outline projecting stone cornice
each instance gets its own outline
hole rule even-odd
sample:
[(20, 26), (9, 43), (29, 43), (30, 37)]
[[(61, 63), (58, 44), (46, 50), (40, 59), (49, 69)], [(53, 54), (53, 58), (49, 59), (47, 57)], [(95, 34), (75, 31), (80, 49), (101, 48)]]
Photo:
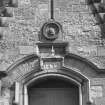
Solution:
[[(79, 56), (75, 54), (69, 53), (65, 55), (65, 60), (66, 60), (66, 57), (68, 59), (74, 61), (72, 62), (74, 66), (75, 65), (79, 67), (80, 66), (81, 67), (81, 64), (76, 63), (78, 61), (80, 63), (81, 62), (83, 65), (86, 65), (96, 71), (96, 72), (98, 72), (98, 73), (105, 73), (105, 69), (104, 66), (102, 66), (103, 64), (101, 63), (101, 61), (98, 59), (98, 57), (96, 57), (97, 59), (94, 58), (94, 59), (91, 58), (91, 59), (90, 58), (84, 58), (84, 57)], [(69, 62), (67, 61), (67, 63)], [(73, 62), (74, 62), (74, 63)], [(69, 65), (69, 64), (68, 64)], [(83, 68), (84, 68), (84, 67)], [(86, 67), (85, 68), (86, 68)]]

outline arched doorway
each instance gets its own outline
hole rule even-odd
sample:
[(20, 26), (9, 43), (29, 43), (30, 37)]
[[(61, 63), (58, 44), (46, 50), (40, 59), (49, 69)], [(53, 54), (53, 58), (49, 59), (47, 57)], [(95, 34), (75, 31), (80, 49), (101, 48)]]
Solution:
[(73, 82), (69, 80), (66, 80), (62, 78), (51, 76), (52, 77), (48, 77), (42, 78), (37, 81), (32, 83), (32, 84), (28, 86), (28, 96), (29, 102), (28, 100), (29, 105), (43, 105), (41, 104), (46, 105), (79, 105), (79, 86)]
[[(84, 62), (80, 61), (75, 59), (76, 65), (74, 65), (74, 60), (68, 56), (64, 58), (63, 66), (59, 69), (47, 70), (41, 69), (39, 63), (40, 65), (40, 59), (35, 55), (31, 55), (21, 61), (17, 62), (16, 64), (9, 68), (8, 73), (9, 74), (6, 80), (5, 81), (10, 80), (11, 84), (11, 86), (16, 87), (10, 92), (14, 92), (13, 99), (11, 95), (11, 98), (12, 102), (18, 103), (20, 105), (33, 105), (33, 100), (32, 102), (34, 96), (32, 97), (31, 93), (39, 94), (43, 93), (45, 95), (45, 100), (48, 100), (47, 98), (50, 97), (51, 103), (53, 99), (54, 101), (53, 97), (57, 97), (58, 98), (55, 103), (55, 105), (59, 102), (59, 98), (61, 95), (61, 98), (63, 102), (67, 101), (66, 105), (71, 105), (70, 103), (74, 104), (72, 103), (75, 101), (74, 105), (86, 105), (87, 102), (89, 102), (89, 80), (87, 76), (80, 71), (83, 71), (85, 66), (86, 69), (87, 67), (86, 71), (87, 69), (86, 73), (91, 71), (92, 73), (90, 74), (93, 74), (93, 69), (89, 68), (89, 66), (88, 65), (84, 65)], [(63, 93), (66, 98), (64, 101), (62, 98), (63, 98), (63, 94), (62, 96)], [(39, 85), (41, 89), (37, 90), (37, 88)], [(69, 98), (72, 98), (70, 99), (74, 99), (71, 102)], [(71, 97), (71, 94), (75, 95)], [(41, 99), (43, 103), (44, 99), (43, 99)], [(47, 86), (48, 84), (48, 88), (45, 88)], [(54, 93), (52, 96), (51, 93)], [(56, 93), (60, 93), (61, 94), (56, 94)], [(55, 85), (55, 83), (57, 84), (59, 85)], [(67, 99), (67, 96), (70, 97), (68, 98)], [(37, 93), (34, 92), (38, 91), (37, 92)], [(37, 103), (34, 104), (37, 105)], [(77, 66), (80, 65), (82, 66)], [(52, 86), (51, 84), (52, 81)], [(44, 87), (45, 89), (43, 90)], [(35, 97), (37, 98), (36, 95)], [(36, 102), (35, 99), (34, 101)], [(47, 104), (49, 103), (44, 103)], [(15, 86), (14, 85), (15, 82)], [(32, 89), (33, 87), (33, 91)], [(62, 89), (63, 87), (63, 91)], [(38, 104), (40, 104), (39, 102)], [(63, 105), (62, 103), (61, 105)], [(46, 85), (43, 85), (44, 84)], [(56, 87), (53, 87), (54, 86)], [(67, 87), (64, 87), (65, 86)], [(74, 93), (71, 93), (72, 92)]]
[(82, 105), (82, 88), (81, 83), (80, 83), (74, 79), (66, 75), (65, 75), (58, 73), (59, 74), (55, 73), (44, 73), (46, 74), (42, 74), (32, 79), (25, 84), (23, 85), (25, 86), (24, 90), (25, 94), (28, 94), (26, 95), (28, 96), (24, 97), (24, 101), (25, 105), (42, 105), (40, 104), (47, 105)]

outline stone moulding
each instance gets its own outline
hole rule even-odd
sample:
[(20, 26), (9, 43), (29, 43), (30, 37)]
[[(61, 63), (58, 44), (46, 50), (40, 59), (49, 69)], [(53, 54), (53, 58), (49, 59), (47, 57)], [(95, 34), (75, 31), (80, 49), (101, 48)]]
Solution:
[[(67, 66), (66, 61), (65, 63), (66, 59), (71, 59), (72, 58), (76, 60), (80, 61), (88, 65), (93, 69), (95, 70), (93, 71), (96, 71), (98, 73), (105, 73), (105, 70), (104, 69), (100, 69), (94, 64), (88, 60), (77, 55), (69, 53), (70, 54), (66, 54), (64, 57), (64, 65)], [(17, 67), (19, 67), (19, 65), (23, 64), (24, 67), (25, 63), (29, 62), (33, 62), (35, 59), (35, 61), (39, 62), (40, 58), (40, 57), (35, 54), (30, 54), (32, 55), (29, 55), (19, 60), (9, 67), (6, 72), (8, 74), (13, 71), (16, 70)], [(39, 70), (38, 65), (39, 67), (39, 63), (38, 63), (37, 67)], [(29, 67), (29, 64), (28, 65)], [(35, 67), (36, 67), (36, 66), (35, 65)]]
[(90, 61), (90, 60), (77, 55), (70, 53), (69, 53), (64, 56), (66, 57), (70, 57), (78, 60), (82, 62), (83, 62), (88, 65), (92, 68), (98, 73), (105, 73), (105, 69), (101, 68), (100, 68), (95, 64), (93, 63), (95, 62)]

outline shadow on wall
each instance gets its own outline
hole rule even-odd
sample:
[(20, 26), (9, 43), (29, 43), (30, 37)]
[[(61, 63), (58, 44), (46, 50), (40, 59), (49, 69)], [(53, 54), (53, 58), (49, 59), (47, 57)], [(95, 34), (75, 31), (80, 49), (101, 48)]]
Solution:
[(99, 25), (101, 29), (101, 37), (102, 39), (105, 38), (105, 1), (103, 0), (87, 0), (87, 3), (92, 11), (93, 14), (96, 19), (97, 23), (97, 25)]
[(4, 25), (2, 21), (2, 17), (12, 17), (13, 16), (12, 9), (9, 8), (12, 7), (18, 7), (18, 0), (0, 0), (0, 27), (4, 27)]
[(17, 7), (17, 1), (19, 0), (0, 0), (0, 7)]

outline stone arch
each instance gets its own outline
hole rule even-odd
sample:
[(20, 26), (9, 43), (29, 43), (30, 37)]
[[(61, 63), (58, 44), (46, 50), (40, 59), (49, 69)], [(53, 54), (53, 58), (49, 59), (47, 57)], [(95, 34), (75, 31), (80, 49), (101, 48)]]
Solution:
[(65, 55), (65, 58), (69, 57), (70, 59), (70, 57), (80, 61), (83, 62), (88, 65), (92, 67), (90, 68), (92, 68), (97, 71), (98, 69), (98, 67), (93, 63), (87, 59), (77, 55), (75, 54), (69, 53)]
[[(73, 84), (77, 85), (79, 89), (79, 105), (82, 105), (82, 94), (81, 87), (81, 83), (80, 83), (76, 80), (62, 73), (49, 73), (45, 74), (47, 73), (43, 73), (39, 75), (38, 75), (34, 78), (25, 84), (26, 89), (27, 88), (32, 84), (34, 84), (34, 82), (37, 82), (41, 80), (39, 79), (43, 79), (48, 78), (46, 79), (52, 78), (61, 79), (66, 81), (70, 81), (67, 83), (72, 82), (73, 82)], [(62, 80), (62, 82), (63, 82), (63, 81)], [(27, 98), (27, 100), (28, 100), (28, 99)]]
[(77, 72), (81, 73), (87, 77), (88, 78), (95, 77), (99, 75), (97, 74), (104, 74), (105, 72), (103, 69), (99, 69), (96, 65), (89, 60), (85, 58), (79, 56), (71, 53), (69, 53), (65, 55), (64, 58), (64, 66), (70, 69), (72, 69)]
[[(18, 61), (16, 63), (9, 67), (7, 71), (8, 75), (7, 77), (2, 80), (7, 83), (7, 82), (10, 83), (9, 88), (11, 88), (14, 84), (18, 82), (20, 85), (20, 92), (22, 96), (19, 97), (25, 97), (25, 101), (27, 99), (25, 94), (27, 93), (27, 88), (28, 84), (32, 83), (32, 81), (36, 81), (39, 77), (39, 79), (43, 77), (56, 76), (66, 79), (73, 81), (78, 84), (79, 84), (79, 88), (81, 92), (82, 96), (81, 100), (82, 100), (80, 105), (85, 105), (88, 101), (89, 103), (89, 81), (90, 83), (89, 79), (97, 74), (97, 67), (90, 62), (85, 59), (73, 54), (67, 54), (64, 56), (63, 57), (63, 63), (62, 67), (58, 70), (50, 71), (52, 72), (47, 72), (44, 70), (40, 68), (40, 57), (35, 54), (31, 54), (33, 55), (29, 55)], [(24, 99), (18, 99), (22, 101), (20, 102), (19, 100), (19, 104), (22, 105)], [(29, 104), (24, 104), (27, 105)]]
[[(7, 78), (8, 77), (12, 80), (20, 81), (23, 78), (29, 78), (27, 77), (31, 74), (40, 71), (38, 72), (42, 71), (40, 67), (40, 58), (39, 56), (35, 54), (30, 54), (32, 55), (27, 55), (29, 56), (24, 57), (13, 64), (7, 69), (7, 74), (8, 74)], [(91, 76), (98, 75), (96, 74), (102, 70), (97, 69), (99, 68), (98, 67), (88, 60), (79, 56), (74, 54), (69, 53), (67, 54), (62, 58), (64, 59), (62, 68), (60, 69), (64, 70), (64, 69), (80, 76), (84, 79), (86, 78), (90, 78), (88, 76), (89, 71), (90, 72), (92, 73)]]
[(20, 59), (10, 66), (7, 70), (8, 73), (12, 70), (18, 66), (22, 63), (26, 62), (32, 59), (38, 59), (39, 58), (38, 55), (34, 54), (29, 54), (31, 55), (26, 56), (21, 59)]
[[(71, 72), (70, 69), (66, 68), (62, 68), (62, 71), (54, 72), (48, 72), (48, 73), (41, 71), (40, 73), (36, 73), (36, 75), (32, 74), (34, 73), (30, 74), (30, 76), (27, 76), (23, 84), (24, 84), (24, 93), (27, 94), (28, 94), (28, 86), (29, 86), (35, 82), (39, 80), (40, 82), (40, 79), (44, 79), (46, 78), (53, 77), (57, 78), (57, 77), (62, 79), (70, 81), (76, 84), (77, 86), (78, 84), (79, 90), (79, 103), (80, 101), (79, 105), (83, 105), (87, 103), (88, 101), (89, 103), (89, 82), (88, 78), (87, 78), (84, 76), (78, 73), (74, 73), (71, 69)], [(28, 102), (28, 96), (25, 96), (24, 100), (25, 104), (25, 105), (29, 105), (27, 104)]]
[(8, 68), (7, 71), (8, 77), (11, 82), (20, 81), (23, 77), (24, 79), (25, 74), (26, 76), (27, 74), (33, 72), (31, 71), (37, 72), (37, 71), (39, 68), (39, 58), (36, 54), (32, 54), (30, 55), (29, 55), (25, 57), (24, 57), (21, 59), (17, 61)]

